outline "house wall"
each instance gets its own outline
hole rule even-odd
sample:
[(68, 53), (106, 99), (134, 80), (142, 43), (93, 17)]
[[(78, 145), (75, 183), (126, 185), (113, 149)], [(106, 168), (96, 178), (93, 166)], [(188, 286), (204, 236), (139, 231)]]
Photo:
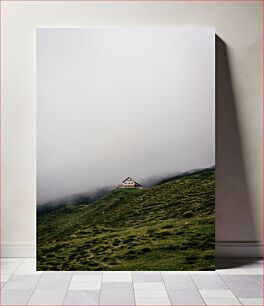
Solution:
[(132, 181), (134, 180), (128, 179), (126, 181), (122, 183), (124, 186), (133, 187), (135, 186), (135, 183)]
[(154, 1), (109, 2), (83, 1), (2, 1), (2, 26), (1, 30), (2, 70), (2, 212), (1, 216), (2, 246), (2, 256), (35, 256), (36, 224), (36, 98), (36, 27), (90, 27), (134, 25), (188, 26), (192, 25), (213, 27), (222, 41), (217, 40), (216, 116), (217, 144), (216, 150), (217, 176), (216, 225), (217, 255), (227, 255), (256, 256), (261, 254), (262, 228), (262, 56), (262, 1)]

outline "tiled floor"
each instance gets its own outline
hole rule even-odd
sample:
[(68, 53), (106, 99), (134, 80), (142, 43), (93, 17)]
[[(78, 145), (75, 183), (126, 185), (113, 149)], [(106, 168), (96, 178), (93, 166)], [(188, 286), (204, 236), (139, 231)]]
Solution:
[(218, 271), (202, 272), (81, 272), (35, 272), (35, 258), (1, 258), (1, 305), (129, 305), (249, 305), (263, 305), (263, 272), (262, 261), (255, 259), (218, 259)]

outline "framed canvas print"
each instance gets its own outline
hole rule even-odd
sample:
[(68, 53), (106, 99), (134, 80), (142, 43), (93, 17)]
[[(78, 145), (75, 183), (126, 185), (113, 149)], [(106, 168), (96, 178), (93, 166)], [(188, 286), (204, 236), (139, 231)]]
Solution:
[(37, 270), (162, 270), (215, 270), (215, 59), (215, 29), (203, 27), (117, 27), (113, 28), (42, 28), (37, 30)]

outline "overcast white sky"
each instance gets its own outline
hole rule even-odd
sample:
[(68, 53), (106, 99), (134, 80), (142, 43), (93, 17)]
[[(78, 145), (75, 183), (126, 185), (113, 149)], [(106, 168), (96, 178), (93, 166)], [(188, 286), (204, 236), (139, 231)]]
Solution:
[(164, 176), (191, 169), (214, 166), (215, 146), (214, 57), (214, 30), (209, 28), (135, 27), (131, 28), (52, 29), (38, 29), (37, 34), (37, 198), (38, 204), (64, 196), (81, 192), (88, 192), (104, 186), (119, 184), (125, 177), (130, 176), (139, 181), (156, 176)]

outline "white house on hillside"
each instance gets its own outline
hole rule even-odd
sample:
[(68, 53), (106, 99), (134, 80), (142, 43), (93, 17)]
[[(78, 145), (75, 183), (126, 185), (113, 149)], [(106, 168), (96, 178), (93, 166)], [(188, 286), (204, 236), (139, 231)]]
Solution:
[(119, 188), (138, 188), (142, 189), (143, 187), (142, 185), (134, 180), (130, 177), (127, 177), (121, 184), (116, 187)]

